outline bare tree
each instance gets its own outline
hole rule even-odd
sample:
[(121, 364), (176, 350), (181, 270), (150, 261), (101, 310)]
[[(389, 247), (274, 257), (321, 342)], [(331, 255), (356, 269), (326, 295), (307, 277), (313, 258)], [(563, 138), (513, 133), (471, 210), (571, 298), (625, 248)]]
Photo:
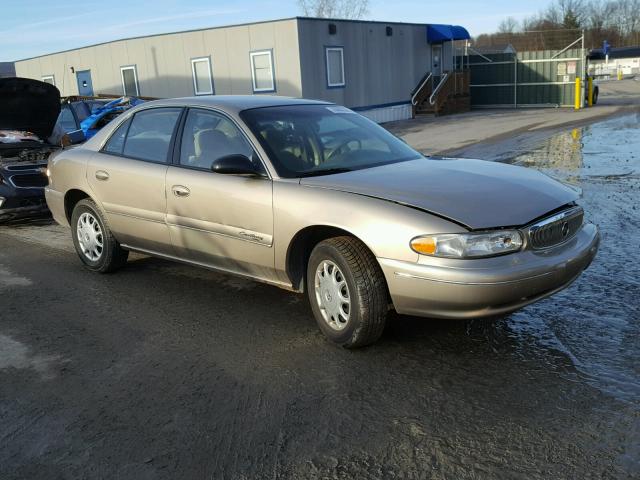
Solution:
[(369, 10), (369, 0), (298, 0), (298, 4), (305, 16), (313, 17), (326, 18), (357, 19), (361, 19), (367, 15)]
[(615, 2), (617, 22), (623, 35), (628, 35), (640, 30), (640, 0), (619, 0)]
[(599, 32), (605, 29), (610, 18), (612, 6), (611, 2), (607, 2), (602, 0), (592, 0), (587, 7), (587, 18), (585, 24), (586, 28)]
[(519, 28), (519, 22), (513, 17), (507, 17), (501, 21), (498, 27), (498, 33), (503, 34), (512, 34), (516, 32)]
[(580, 28), (585, 19), (585, 14), (586, 6), (584, 0), (557, 0), (547, 8), (543, 15), (544, 20), (560, 28), (573, 29)]

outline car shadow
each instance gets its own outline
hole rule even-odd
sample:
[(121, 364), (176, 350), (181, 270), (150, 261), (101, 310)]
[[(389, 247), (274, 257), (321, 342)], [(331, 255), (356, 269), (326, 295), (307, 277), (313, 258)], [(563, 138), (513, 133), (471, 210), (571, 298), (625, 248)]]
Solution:
[[(171, 277), (181, 277), (180, 283), (189, 302), (206, 302), (215, 286), (217, 292), (231, 292), (230, 296), (216, 297), (217, 306), (231, 313), (240, 305), (250, 301), (256, 311), (271, 312), (270, 320), (277, 321), (277, 328), (289, 335), (311, 335), (322, 337), (316, 326), (306, 295), (283, 290), (277, 287), (259, 282), (252, 279), (139, 254), (133, 254), (124, 270), (119, 274), (134, 275), (159, 275)], [(401, 315), (390, 309), (385, 330), (381, 338), (370, 348), (382, 348), (399, 344), (421, 344), (428, 346), (434, 343), (441, 344), (450, 342), (459, 348), (462, 338), (472, 339), (474, 344), (481, 342), (494, 342), (496, 337), (504, 337), (509, 316), (498, 316), (468, 320), (435, 319)]]
[(10, 218), (11, 219), (0, 220), (0, 226), (7, 227), (37, 227), (54, 225), (55, 223), (50, 213), (45, 213), (37, 216), (22, 217)]

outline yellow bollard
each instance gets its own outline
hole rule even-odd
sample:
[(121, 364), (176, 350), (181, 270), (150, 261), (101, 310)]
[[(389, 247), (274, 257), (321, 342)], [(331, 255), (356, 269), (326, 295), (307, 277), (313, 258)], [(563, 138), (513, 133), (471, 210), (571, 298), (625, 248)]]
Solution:
[(593, 106), (593, 79), (590, 75), (588, 78), (588, 105), (589, 107)]
[(575, 110), (579, 110), (581, 105), (581, 79), (578, 77), (576, 77), (575, 84)]
[(622, 80), (623, 78), (623, 73), (621, 69), (619, 69), (617, 73), (617, 78), (618, 80)]

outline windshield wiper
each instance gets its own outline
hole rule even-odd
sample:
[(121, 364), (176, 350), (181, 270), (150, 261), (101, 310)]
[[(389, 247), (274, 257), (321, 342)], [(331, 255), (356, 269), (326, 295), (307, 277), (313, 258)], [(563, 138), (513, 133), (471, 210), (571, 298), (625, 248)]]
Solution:
[(307, 177), (327, 175), (334, 174), (343, 173), (352, 171), (352, 169), (344, 167), (339, 168), (332, 168), (315, 170), (303, 172), (299, 173), (301, 177)]

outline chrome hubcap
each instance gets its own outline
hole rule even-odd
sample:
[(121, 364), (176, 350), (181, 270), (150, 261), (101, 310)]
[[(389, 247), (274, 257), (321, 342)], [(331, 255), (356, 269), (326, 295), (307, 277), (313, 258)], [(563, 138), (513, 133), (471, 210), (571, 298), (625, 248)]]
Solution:
[(79, 218), (77, 224), (77, 236), (80, 248), (84, 256), (91, 261), (97, 261), (101, 256), (103, 252), (103, 233), (99, 223), (91, 213), (85, 212)]
[(349, 290), (344, 276), (336, 264), (329, 260), (323, 260), (317, 268), (315, 278), (315, 291), (317, 303), (323, 318), (328, 325), (335, 330), (341, 330), (346, 327), (350, 317), (350, 308), (351, 304), (350, 299)]

